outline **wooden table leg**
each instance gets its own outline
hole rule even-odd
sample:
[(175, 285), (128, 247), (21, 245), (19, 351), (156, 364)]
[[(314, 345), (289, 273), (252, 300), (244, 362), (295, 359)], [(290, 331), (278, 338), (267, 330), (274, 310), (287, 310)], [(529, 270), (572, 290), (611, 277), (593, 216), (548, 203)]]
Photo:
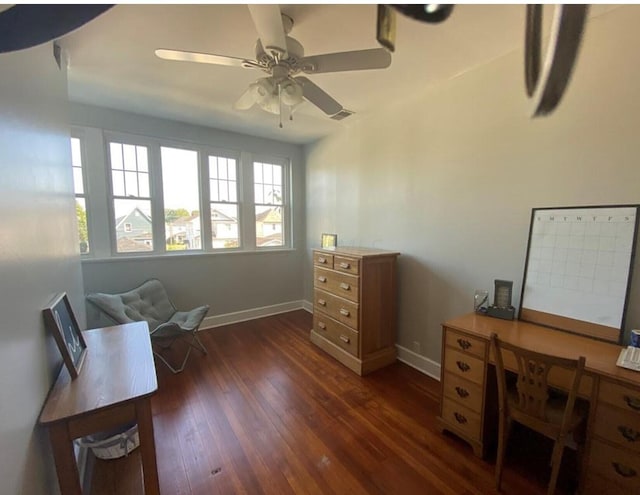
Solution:
[(145, 495), (160, 495), (156, 458), (155, 445), (150, 397), (147, 397), (136, 401), (135, 405), (137, 418), (142, 462), (144, 486), (144, 491)]
[(68, 431), (68, 426), (65, 421), (49, 425), (49, 434), (61, 493), (64, 495), (82, 495), (82, 490), (80, 482), (78, 469), (72, 441)]

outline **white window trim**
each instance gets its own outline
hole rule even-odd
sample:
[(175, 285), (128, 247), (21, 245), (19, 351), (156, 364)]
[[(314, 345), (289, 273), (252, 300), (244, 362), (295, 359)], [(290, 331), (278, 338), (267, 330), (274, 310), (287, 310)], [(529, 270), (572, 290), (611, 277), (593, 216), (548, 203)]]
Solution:
[[(286, 157), (218, 147), (187, 141), (154, 137), (95, 128), (74, 127), (72, 137), (80, 137), (83, 158), (85, 197), (89, 235), (90, 252), (83, 259), (111, 259), (189, 256), (200, 255), (278, 251), (293, 250), (292, 235), (291, 198), (293, 193), (291, 189), (291, 160)], [(147, 147), (148, 151), (153, 241), (154, 249), (149, 251), (117, 253), (113, 191), (109, 145), (111, 141), (120, 143)], [(164, 205), (160, 151), (161, 147), (171, 147), (198, 152), (202, 248), (182, 251), (167, 251), (165, 246)], [(237, 248), (212, 248), (211, 224), (203, 219), (211, 216), (210, 203), (208, 155), (235, 159), (237, 164), (238, 230), (239, 244)], [(253, 162), (271, 163), (283, 166), (283, 246), (256, 247)], [(104, 241), (108, 237), (108, 246), (92, 238), (92, 231), (100, 229), (108, 230), (100, 238)], [(87, 144), (83, 139), (85, 130), (90, 134), (92, 150), (87, 154)], [(93, 163), (85, 162), (85, 156), (92, 153)], [(106, 204), (106, 212), (99, 214), (95, 209), (101, 210)], [(102, 184), (92, 187), (92, 183), (101, 180)], [(97, 189), (99, 197), (94, 197)], [(103, 168), (98, 172), (95, 167)]]

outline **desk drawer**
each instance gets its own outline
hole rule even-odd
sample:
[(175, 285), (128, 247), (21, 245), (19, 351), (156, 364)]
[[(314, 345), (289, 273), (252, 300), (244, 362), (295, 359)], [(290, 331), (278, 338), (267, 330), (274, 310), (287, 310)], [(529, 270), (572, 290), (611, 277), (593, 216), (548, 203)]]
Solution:
[(479, 414), (447, 398), (443, 398), (442, 417), (445, 422), (459, 430), (465, 435), (471, 439), (478, 441), (481, 439), (481, 420)]
[(471, 354), (480, 358), (484, 359), (487, 342), (481, 339), (468, 336), (449, 329), (446, 329), (446, 345), (461, 351)]
[(321, 252), (314, 252), (313, 256), (314, 264), (315, 266), (319, 266), (327, 268), (333, 268), (334, 261), (334, 257), (332, 254), (328, 254)]
[(482, 406), (482, 387), (462, 378), (454, 373), (445, 373), (443, 389), (444, 396), (456, 401), (473, 411), (480, 413)]
[(594, 434), (609, 441), (622, 446), (640, 454), (640, 415), (620, 409), (608, 406), (604, 403), (600, 403), (597, 408), (594, 425)]
[(484, 379), (484, 361), (459, 351), (450, 348), (445, 350), (445, 372), (448, 373), (454, 374), (479, 385), (482, 386)]
[(354, 275), (358, 275), (360, 270), (359, 269), (359, 260), (354, 258), (350, 258), (342, 256), (336, 255), (334, 258), (334, 267), (336, 270)]
[(623, 488), (619, 485), (612, 483), (612, 481), (593, 472), (588, 472), (586, 475), (585, 487), (583, 493), (586, 495), (637, 495), (636, 493)]
[[(591, 444), (591, 449), (588, 472), (593, 472), (619, 485), (631, 493), (640, 493), (640, 456), (631, 453), (623, 449), (620, 449), (594, 439)], [(614, 490), (610, 493), (619, 493)]]
[(358, 342), (359, 334), (355, 331), (347, 326), (337, 322), (319, 312), (314, 315), (314, 329), (316, 333), (324, 337), (356, 357), (358, 356)]
[(315, 288), (314, 295), (314, 311), (319, 311), (358, 331), (358, 304), (336, 296), (321, 290)]
[(316, 267), (314, 271), (314, 286), (355, 302), (359, 302), (359, 278), (355, 276), (337, 272), (332, 270)]
[(598, 398), (599, 402), (605, 402), (612, 405), (637, 414), (640, 419), (640, 390), (629, 387), (605, 380), (601, 380), (600, 385)]

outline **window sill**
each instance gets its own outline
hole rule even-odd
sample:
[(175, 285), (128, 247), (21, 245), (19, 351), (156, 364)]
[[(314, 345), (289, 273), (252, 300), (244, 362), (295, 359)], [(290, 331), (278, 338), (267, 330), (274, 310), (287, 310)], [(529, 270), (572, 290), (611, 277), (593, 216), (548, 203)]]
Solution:
[(284, 248), (270, 249), (242, 250), (213, 252), (213, 251), (173, 254), (147, 254), (125, 255), (120, 255), (104, 257), (81, 256), (81, 264), (138, 261), (153, 259), (174, 260), (197, 257), (222, 256), (271, 255), (283, 253), (292, 253), (298, 251), (298, 249), (289, 247)]

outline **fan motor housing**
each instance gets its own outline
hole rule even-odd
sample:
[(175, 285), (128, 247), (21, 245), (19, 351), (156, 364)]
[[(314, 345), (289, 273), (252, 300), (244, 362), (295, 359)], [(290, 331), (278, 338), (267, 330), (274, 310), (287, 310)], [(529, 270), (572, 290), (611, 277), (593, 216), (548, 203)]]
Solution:
[(255, 49), (256, 59), (262, 66), (269, 68), (279, 63), (284, 63), (289, 66), (291, 73), (296, 73), (300, 71), (299, 64), (299, 60), (304, 57), (304, 50), (302, 45), (294, 38), (287, 36), (285, 38), (287, 49), (287, 58), (282, 60), (277, 61), (269, 54), (265, 51), (260, 40), (256, 41)]

